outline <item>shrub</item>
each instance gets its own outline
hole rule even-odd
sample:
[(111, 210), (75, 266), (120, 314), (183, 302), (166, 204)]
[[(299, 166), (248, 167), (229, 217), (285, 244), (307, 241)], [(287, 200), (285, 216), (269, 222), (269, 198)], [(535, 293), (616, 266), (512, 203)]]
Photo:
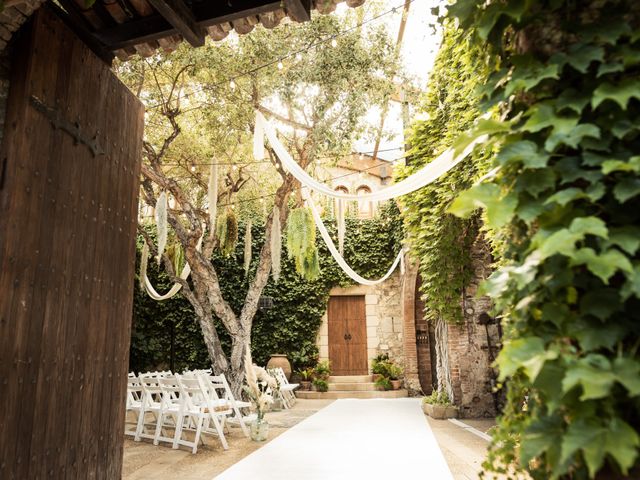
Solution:
[(326, 380), (318, 378), (314, 378), (313, 382), (312, 382), (318, 392), (324, 392), (328, 391), (328, 383)]

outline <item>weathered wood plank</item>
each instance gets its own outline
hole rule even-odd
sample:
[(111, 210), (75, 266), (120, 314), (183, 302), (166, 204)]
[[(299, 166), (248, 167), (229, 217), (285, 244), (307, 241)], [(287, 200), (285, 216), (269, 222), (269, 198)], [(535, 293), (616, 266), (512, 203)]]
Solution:
[(289, 16), (298, 22), (303, 22), (310, 21), (311, 17), (311, 0), (284, 0), (285, 8), (289, 14)]
[[(37, 13), (30, 32), (16, 51), (6, 125), (0, 154), (7, 160), (4, 184), (0, 193), (0, 290), (0, 335), (0, 479), (49, 478), (119, 478), (121, 473), (125, 394), (135, 258), (135, 232), (143, 115), (142, 106), (101, 61), (52, 12), (43, 9)], [(96, 155), (68, 131), (53, 128), (46, 112), (54, 111), (71, 122), (77, 122), (83, 136), (96, 137), (105, 153)], [(34, 109), (31, 97), (35, 96), (51, 110)]]

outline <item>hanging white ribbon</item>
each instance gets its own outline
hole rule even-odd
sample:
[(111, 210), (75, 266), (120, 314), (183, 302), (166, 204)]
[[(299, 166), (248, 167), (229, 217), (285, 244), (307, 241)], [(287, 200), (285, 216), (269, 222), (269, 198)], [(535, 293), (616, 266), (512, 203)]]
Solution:
[(352, 194), (339, 192), (310, 176), (291, 156), (278, 138), (274, 129), (259, 111), (256, 111), (256, 128), (262, 129), (278, 157), (287, 170), (303, 185), (315, 191), (331, 197), (348, 200), (373, 201), (381, 201), (395, 198), (413, 192), (434, 181), (456, 165), (472, 152), (475, 146), (486, 141), (488, 135), (482, 135), (473, 140), (461, 153), (455, 156), (453, 147), (448, 149), (431, 162), (409, 177), (393, 185), (371, 193)]
[(303, 189), (301, 192), (303, 197), (306, 201), (311, 210), (315, 223), (319, 230), (321, 235), (334, 259), (347, 275), (356, 282), (365, 285), (374, 285), (382, 283), (389, 278), (400, 262), (404, 254), (403, 248), (401, 249), (387, 273), (378, 280), (372, 280), (366, 279), (353, 270), (346, 262), (336, 247), (320, 216), (311, 196), (307, 190)]
[(253, 156), (256, 161), (260, 161), (264, 159), (264, 122), (258, 121), (258, 117), (256, 117), (256, 121), (254, 126), (253, 149)]
[[(167, 293), (163, 295), (156, 291), (150, 281), (145, 270), (144, 272), (140, 271), (143, 278), (144, 286), (149, 296), (156, 301), (162, 301), (171, 298), (177, 294), (183, 286), (179, 283), (175, 283)], [(186, 280), (190, 274), (191, 270), (190, 264), (186, 263), (182, 271), (179, 276), (179, 279)], [(200, 250), (204, 236), (204, 234), (199, 240), (196, 249)]]

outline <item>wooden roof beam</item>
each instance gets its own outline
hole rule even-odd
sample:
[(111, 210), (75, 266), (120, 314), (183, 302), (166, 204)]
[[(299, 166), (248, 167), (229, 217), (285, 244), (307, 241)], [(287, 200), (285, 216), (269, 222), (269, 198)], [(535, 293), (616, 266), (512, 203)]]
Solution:
[(303, 22), (310, 21), (311, 17), (311, 0), (284, 0), (285, 8), (290, 15), (295, 21), (299, 22)]
[(151, 5), (182, 35), (184, 39), (188, 41), (192, 46), (197, 47), (203, 46), (205, 41), (205, 31), (196, 21), (192, 12), (182, 0), (148, 0)]
[[(94, 32), (95, 37), (114, 50), (125, 48), (167, 37), (181, 32), (165, 18), (161, 15), (155, 14), (127, 22), (112, 28), (105, 28)], [(280, 6), (280, 0), (235, 0), (232, 4), (222, 1), (212, 1), (194, 4), (193, 13), (196, 22), (203, 30), (210, 26), (229, 22), (249, 16), (262, 14), (278, 10)]]

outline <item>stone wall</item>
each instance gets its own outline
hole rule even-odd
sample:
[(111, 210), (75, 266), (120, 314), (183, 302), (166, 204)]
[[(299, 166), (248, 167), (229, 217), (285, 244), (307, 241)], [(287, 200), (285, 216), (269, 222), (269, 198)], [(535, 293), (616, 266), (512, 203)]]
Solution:
[[(11, 2), (11, 5), (6, 7), (0, 14), (0, 51), (3, 51), (15, 32), (23, 25), (33, 12), (39, 8), (43, 4), (45, 0), (24, 0), (20, 2)], [(5, 2), (5, 4), (10, 2)]]
[(497, 354), (497, 347), (500, 341), (497, 324), (483, 325), (478, 322), (480, 314), (490, 311), (491, 303), (488, 297), (476, 297), (479, 283), (491, 273), (491, 258), (489, 248), (483, 238), (479, 237), (472, 248), (474, 275), (465, 292), (465, 299), (463, 307), (465, 323), (458, 325), (450, 325), (448, 330), (449, 342), (449, 361), (453, 389), (456, 403), (460, 407), (461, 417), (478, 417), (495, 416), (496, 412), (494, 397), (492, 392), (494, 371), (491, 366), (492, 360)]

